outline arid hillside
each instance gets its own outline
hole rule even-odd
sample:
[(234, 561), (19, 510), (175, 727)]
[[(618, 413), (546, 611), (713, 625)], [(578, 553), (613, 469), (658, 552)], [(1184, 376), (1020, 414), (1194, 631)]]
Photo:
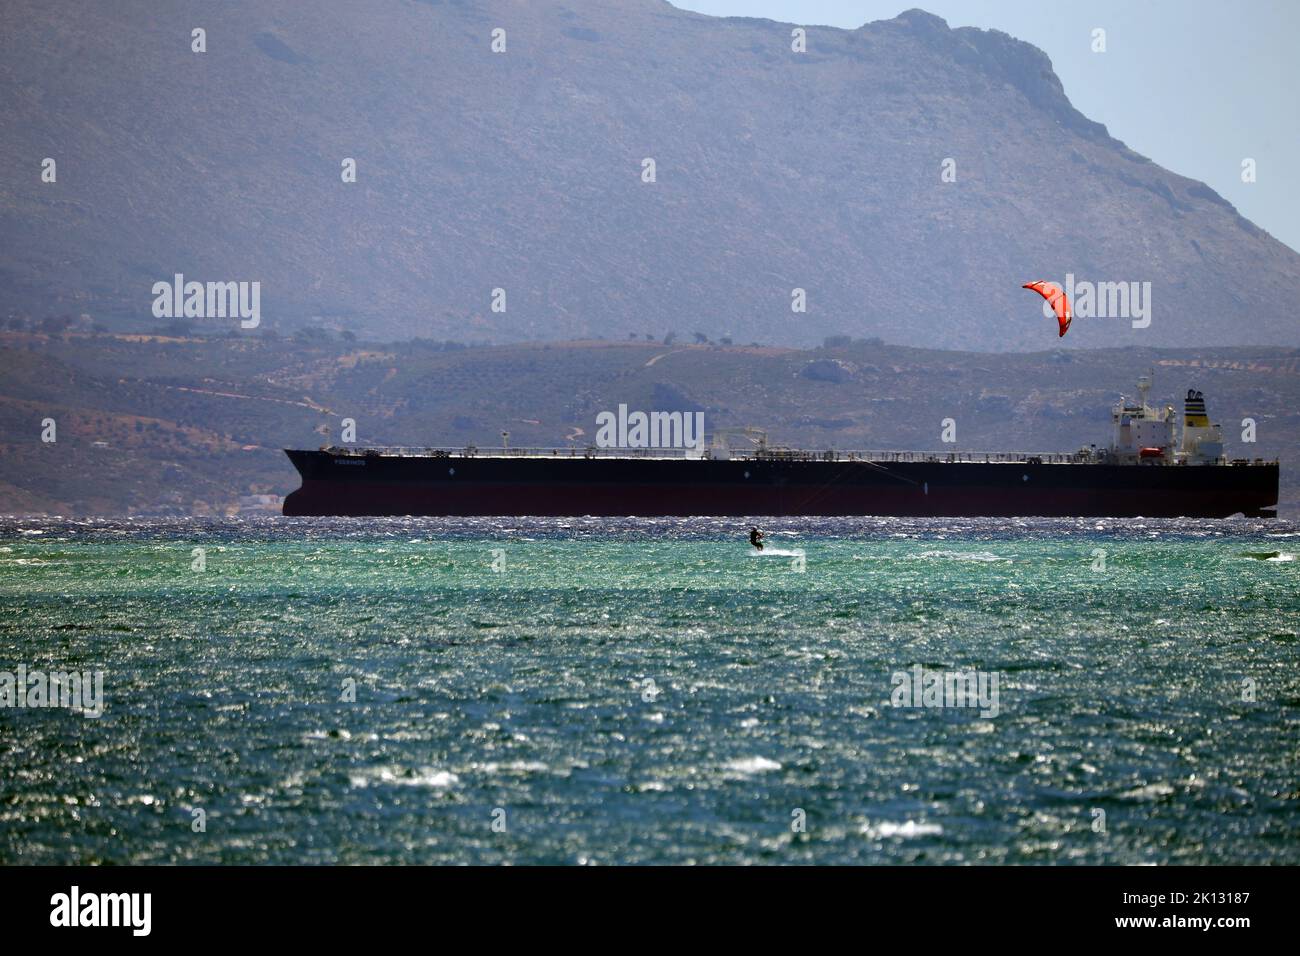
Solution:
[[(232, 0), (197, 2), (10, 0), (0, 35), (0, 315), (85, 314), (118, 331), (151, 322), (152, 286), (179, 273), (194, 281), (260, 281), (262, 326), (287, 334), (310, 324), (386, 340), (416, 336), (493, 343), (678, 333), (809, 347), (836, 333), (938, 349), (1035, 351), (1057, 347), (1055, 327), (1022, 282), (1149, 283), (1148, 318), (1078, 318), (1063, 348), (1300, 345), (1300, 326), (1285, 307), (1300, 294), (1300, 256), (1250, 223), (1208, 186), (1152, 164), (1075, 110), (1043, 51), (1000, 32), (956, 28), (918, 9), (853, 30), (809, 26), (800, 52), (792, 23), (698, 16), (657, 0), (422, 0)], [(42, 181), (44, 159), (57, 161), (57, 181)], [(205, 30), (204, 52), (193, 51), (195, 28)], [(355, 182), (344, 182), (345, 160), (355, 161)]]

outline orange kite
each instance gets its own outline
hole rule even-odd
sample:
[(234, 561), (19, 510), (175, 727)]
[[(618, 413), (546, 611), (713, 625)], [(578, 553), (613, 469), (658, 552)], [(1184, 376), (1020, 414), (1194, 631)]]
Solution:
[(1021, 287), (1039, 293), (1052, 307), (1058, 320), (1059, 328), (1059, 337), (1063, 337), (1069, 328), (1072, 320), (1069, 301), (1065, 293), (1057, 284), (1044, 280), (1038, 280), (1026, 284)]

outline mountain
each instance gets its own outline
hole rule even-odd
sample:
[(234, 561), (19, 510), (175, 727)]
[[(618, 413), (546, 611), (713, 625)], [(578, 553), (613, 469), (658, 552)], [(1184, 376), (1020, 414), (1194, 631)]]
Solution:
[[(945, 418), (955, 421), (958, 451), (1060, 452), (1110, 441), (1110, 408), (1150, 367), (1155, 370), (1154, 404), (1176, 404), (1189, 387), (1204, 391), (1211, 418), (1222, 425), (1227, 455), (1281, 459), (1281, 514), (1295, 516), (1300, 497), (1300, 350), (1269, 348), (1178, 350), (1127, 348), (986, 354), (909, 348), (858, 340), (815, 349), (603, 341), (530, 343), (468, 348), (428, 342), (362, 343), (301, 334), (287, 340), (0, 331), (0, 514), (215, 514), (265, 506), (259, 495), (284, 495), (298, 486), (298, 476), (280, 449), (339, 441), (342, 418), (353, 418), (360, 445), (498, 447), (504, 429), (512, 447), (584, 447), (594, 440), (598, 413), (618, 409), (704, 411), (706, 428), (765, 427), (773, 443), (804, 448), (954, 450), (940, 440)], [(1256, 422), (1257, 442), (1243, 444), (1242, 420)], [(46, 419), (54, 419), (56, 442), (42, 442)]]
[[(1077, 318), (1064, 347), (1300, 345), (1300, 327), (1283, 307), (1300, 293), (1300, 256), (1247, 221), (1209, 187), (1153, 165), (1074, 109), (1044, 53), (1001, 32), (959, 28), (917, 9), (855, 30), (808, 27), (806, 52), (793, 52), (791, 24), (705, 17), (657, 1), (371, 0), (78, 3), (73, 0), (8, 0), (0, 42), (0, 312), (11, 317), (85, 314), (116, 329), (154, 326), (152, 285), (180, 273), (194, 281), (260, 281), (262, 326), (284, 332), (309, 323), (384, 338), (417, 336), (487, 342), (695, 332), (769, 344), (810, 345), (828, 335), (877, 336), (899, 344), (972, 350), (1033, 350), (1056, 346), (1055, 325), (1021, 284), (1033, 279), (1150, 283), (1150, 326), (1136, 329), (1128, 318)], [(43, 158), (56, 159), (56, 182), (41, 182)], [(807, 312), (791, 312), (793, 289), (806, 290)], [(342, 182), (342, 162), (356, 160), (357, 182)], [(193, 29), (206, 30), (206, 52), (192, 52)], [(505, 312), (492, 311), (493, 289), (505, 289)], [(655, 182), (642, 182), (644, 159), (655, 161)], [(505, 52), (492, 52), (495, 29), (504, 29)], [(218, 331), (238, 324), (207, 318)]]

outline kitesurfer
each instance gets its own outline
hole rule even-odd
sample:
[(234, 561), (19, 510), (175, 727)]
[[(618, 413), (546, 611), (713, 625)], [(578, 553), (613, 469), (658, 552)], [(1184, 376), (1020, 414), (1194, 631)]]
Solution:
[(751, 526), (749, 538), (751, 545), (759, 551), (763, 550), (763, 533), (757, 527)]

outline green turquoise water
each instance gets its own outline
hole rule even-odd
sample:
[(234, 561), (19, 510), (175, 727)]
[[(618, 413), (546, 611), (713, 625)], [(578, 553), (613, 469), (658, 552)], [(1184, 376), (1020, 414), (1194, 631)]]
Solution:
[[(247, 522), (0, 520), (0, 671), (102, 670), (104, 711), (97, 719), (64, 707), (0, 707), (0, 863), (1300, 863), (1299, 526), (1288, 522), (825, 520), (771, 521), (765, 553), (750, 550), (743, 529), (723, 520), (274, 519)], [(996, 716), (965, 706), (898, 706), (895, 676), (917, 666), (939, 674), (971, 669), (997, 679)]]

